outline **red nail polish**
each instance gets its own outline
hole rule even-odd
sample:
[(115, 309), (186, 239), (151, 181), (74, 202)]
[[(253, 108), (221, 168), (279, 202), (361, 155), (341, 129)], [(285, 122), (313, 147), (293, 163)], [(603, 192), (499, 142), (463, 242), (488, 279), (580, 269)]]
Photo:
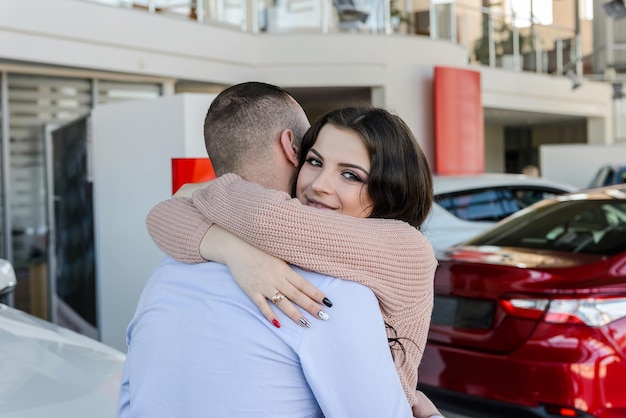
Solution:
[(280, 322), (276, 319), (273, 319), (272, 321), (273, 325), (277, 328), (280, 328), (281, 326)]

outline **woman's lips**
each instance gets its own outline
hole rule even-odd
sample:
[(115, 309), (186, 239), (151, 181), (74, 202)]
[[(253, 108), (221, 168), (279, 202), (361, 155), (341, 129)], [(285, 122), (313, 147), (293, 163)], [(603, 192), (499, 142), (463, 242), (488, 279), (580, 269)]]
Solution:
[(321, 202), (314, 199), (307, 198), (307, 206), (315, 207), (315, 208), (331, 210), (336, 210), (336, 209), (325, 204)]

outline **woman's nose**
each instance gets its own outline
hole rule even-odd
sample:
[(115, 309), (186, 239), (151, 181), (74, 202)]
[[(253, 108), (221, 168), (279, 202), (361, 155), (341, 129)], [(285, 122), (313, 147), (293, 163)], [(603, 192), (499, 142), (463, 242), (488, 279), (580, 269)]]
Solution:
[(318, 174), (313, 181), (311, 187), (316, 193), (333, 194), (333, 189), (332, 182), (328, 173), (324, 169), (318, 173)]

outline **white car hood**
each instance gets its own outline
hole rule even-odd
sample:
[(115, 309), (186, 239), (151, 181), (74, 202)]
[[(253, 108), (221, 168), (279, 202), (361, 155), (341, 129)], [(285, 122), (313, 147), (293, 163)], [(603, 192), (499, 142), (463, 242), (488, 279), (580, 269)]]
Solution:
[(463, 242), (470, 239), (483, 232), (495, 224), (495, 222), (469, 222), (456, 217), (434, 202), (431, 212), (423, 224), (422, 231), (430, 241), (437, 257), (442, 256), (445, 250), (452, 246)]
[(0, 293), (9, 289), (13, 288), (16, 284), (16, 278), (15, 273), (11, 264), (11, 263), (4, 259), (0, 259)]
[(116, 407), (120, 381), (125, 355), (118, 351), (90, 338), (39, 319), (20, 311), (0, 304), (0, 416), (8, 418), (44, 417), (49, 418), (88, 417), (93, 418), (116, 417)]

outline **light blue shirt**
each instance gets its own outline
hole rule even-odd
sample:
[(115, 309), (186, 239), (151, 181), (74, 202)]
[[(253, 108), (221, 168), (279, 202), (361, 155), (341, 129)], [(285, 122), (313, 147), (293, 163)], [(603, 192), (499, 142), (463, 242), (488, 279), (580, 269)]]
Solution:
[(272, 418), (325, 417), (329, 418), (364, 417), (413, 417), (393, 363), (378, 302), (371, 290), (359, 284), (297, 269), (296, 270), (326, 294), (335, 304), (327, 311), (332, 318), (323, 322), (305, 313), (312, 326), (308, 329), (295, 324), (279, 310), (275, 308), (282, 327), (275, 328), (236, 284), (227, 267), (217, 263), (185, 264), (166, 258), (157, 268), (147, 283), (127, 332), (128, 351), (120, 392), (118, 417), (186, 417), (239, 417)]

